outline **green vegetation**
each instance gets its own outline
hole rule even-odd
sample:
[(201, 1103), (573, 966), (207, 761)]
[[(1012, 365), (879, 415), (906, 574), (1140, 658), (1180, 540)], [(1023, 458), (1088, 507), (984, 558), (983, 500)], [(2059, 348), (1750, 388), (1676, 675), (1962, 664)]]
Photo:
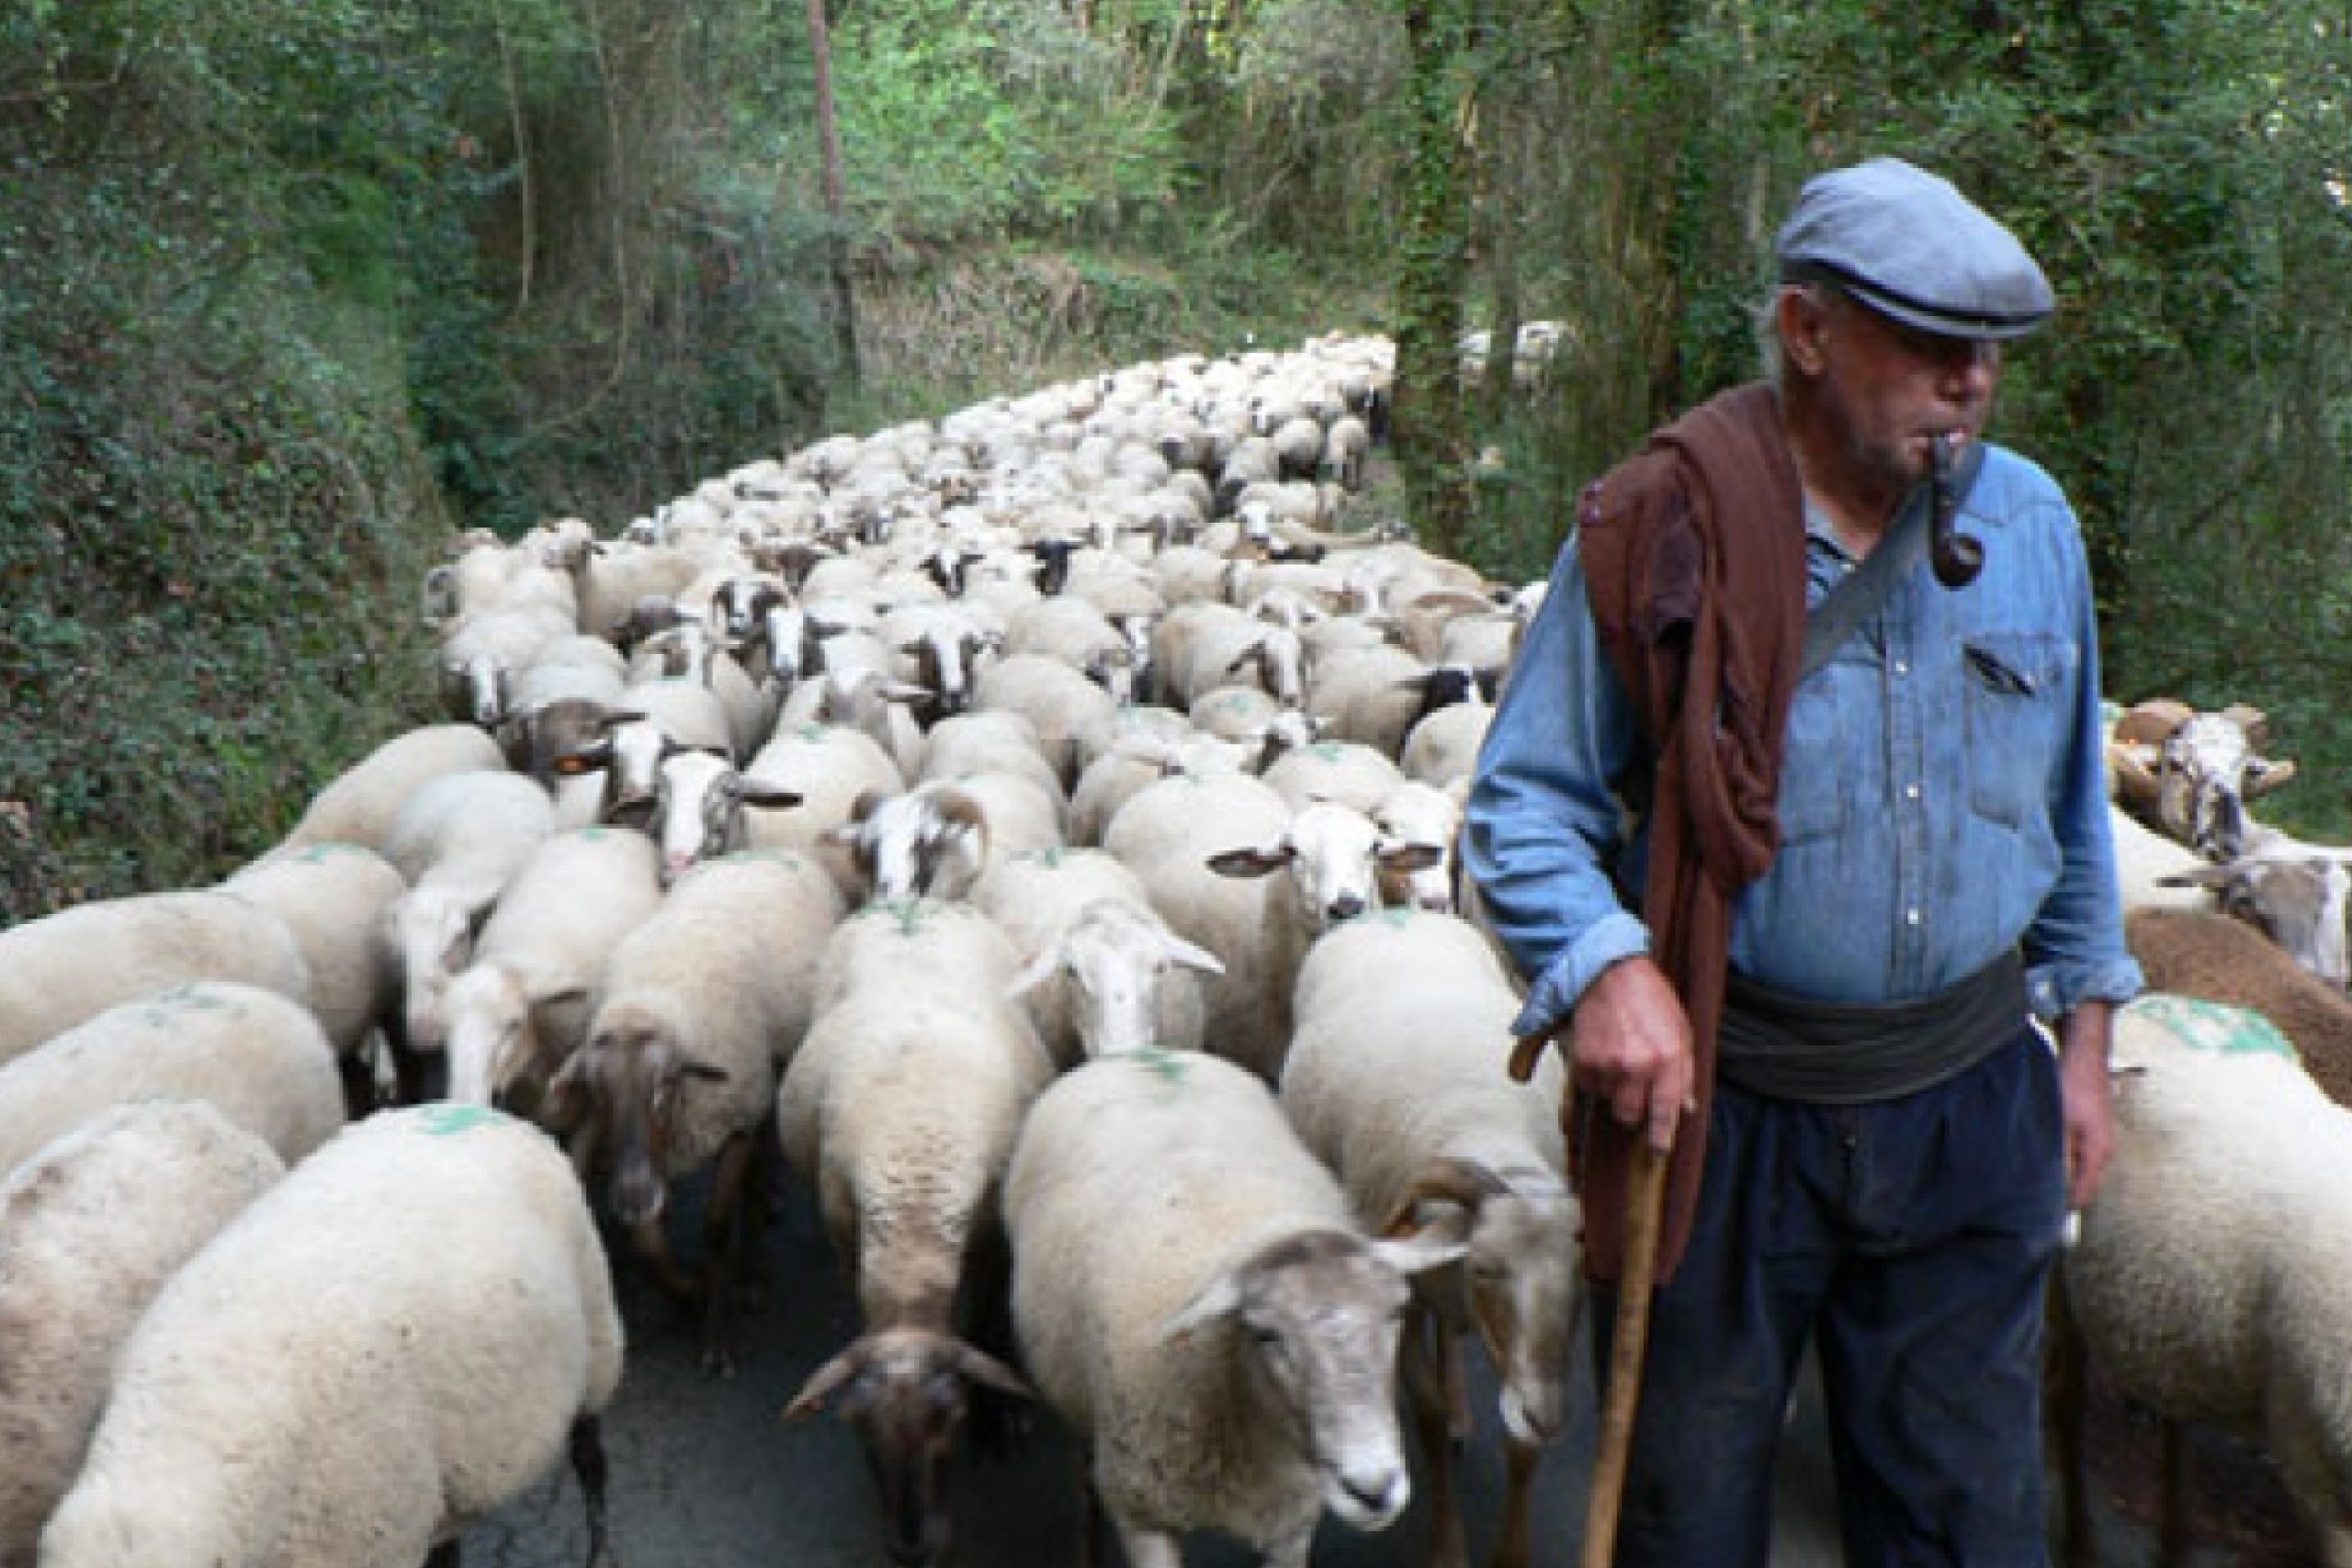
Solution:
[[(1772, 223), (1807, 171), (1879, 151), (1942, 167), (2021, 229), (2062, 290), (2060, 324), (2015, 356), (2001, 433), (2065, 480), (2094, 541), (2112, 694), (2262, 705), (2304, 775), (2273, 807), (2302, 831), (2352, 839), (2341, 780), (2352, 775), (2352, 594), (2338, 493), (2352, 454), (2351, 23), (2316, 0), (2006, 0), (1913, 15), (1863, 0), (1804, 6), (1743, 0), (836, 0), (829, 21), (844, 200), (826, 201), (808, 10), (779, 0), (15, 0), (0, 6), (0, 920), (85, 897), (214, 877), (282, 832), (319, 782), (381, 738), (434, 715), (415, 588), (451, 529), (579, 513), (608, 529), (750, 457), (1179, 348), (1217, 352), (1338, 327), (1396, 333), (1407, 358), (1396, 505), (1498, 576), (1545, 569), (1579, 487), (1662, 415), (1753, 371), (1749, 316)], [(1563, 354), (1540, 389), (1451, 386), (1453, 333), (1542, 318), (1566, 323)]]

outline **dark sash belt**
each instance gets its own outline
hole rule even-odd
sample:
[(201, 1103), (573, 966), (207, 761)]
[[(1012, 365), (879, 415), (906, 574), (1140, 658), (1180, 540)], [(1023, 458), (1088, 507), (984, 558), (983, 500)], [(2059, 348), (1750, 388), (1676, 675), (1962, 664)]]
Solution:
[(1883, 1004), (1844, 1004), (1812, 1000), (1772, 990), (1734, 971), (1730, 976), (1719, 1042), (1719, 1074), (1744, 1090), (1767, 1097), (1819, 1104), (1854, 1104), (1896, 1098), (1934, 1085), (1965, 1070), (2014, 1040), (2030, 1012), (2021, 958), (2013, 948), (1980, 971), (1943, 991), (1916, 1000)]

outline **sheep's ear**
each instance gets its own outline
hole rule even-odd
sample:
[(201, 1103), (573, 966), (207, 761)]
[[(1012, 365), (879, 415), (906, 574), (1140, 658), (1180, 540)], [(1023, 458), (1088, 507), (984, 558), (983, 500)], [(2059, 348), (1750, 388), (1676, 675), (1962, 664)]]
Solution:
[(1272, 849), (1245, 848), (1217, 852), (1209, 856), (1205, 863), (1217, 875), (1240, 878), (1250, 878), (1265, 876), (1285, 868), (1295, 857), (1295, 852), (1290, 845), (1283, 844)]
[(589, 1052), (584, 1048), (572, 1052), (550, 1079), (536, 1109), (534, 1119), (544, 1128), (560, 1136), (574, 1132), (585, 1118), (594, 1098), (591, 1077), (586, 1066)]
[(1448, 1238), (1439, 1226), (1432, 1226), (1400, 1238), (1376, 1240), (1371, 1244), (1374, 1255), (1408, 1278), (1460, 1260), (1467, 1249), (1464, 1237)]
[(2237, 867), (2233, 864), (2201, 863), (2178, 872), (2161, 875), (2156, 880), (2158, 886), (2171, 887), (2196, 887), (2212, 891), (2225, 890), (2236, 876)]
[(1216, 954), (1170, 932), (1162, 938), (1163, 951), (1170, 961), (1183, 966), (1213, 975), (1225, 974), (1225, 966)]
[(800, 1420), (821, 1411), (829, 1399), (864, 1370), (866, 1359), (863, 1340), (850, 1346), (821, 1365), (808, 1379), (781, 1414), (784, 1420)]
[[(679, 1065), (679, 1071), (682, 1077), (715, 1082), (723, 1082), (728, 1080), (730, 1075), (723, 1068), (692, 1058), (684, 1058)], [(573, 1060), (577, 1059), (576, 1052)]]
[(804, 798), (801, 793), (779, 785), (752, 779), (743, 779), (741, 784), (741, 798), (743, 804), (761, 808), (779, 809), (799, 806)]
[(1208, 1281), (1185, 1306), (1169, 1317), (1162, 1325), (1160, 1338), (1163, 1343), (1181, 1341), (1236, 1313), (1241, 1304), (1241, 1292), (1233, 1270), (1226, 1270)]
[(2251, 801), (2267, 795), (2293, 780), (2298, 772), (2297, 765), (2292, 760), (2271, 761), (2254, 757), (2247, 764), (2242, 787), (2245, 799)]
[(973, 1347), (959, 1341), (955, 1348), (954, 1368), (967, 1381), (989, 1387), (1014, 1397), (1035, 1401), (1035, 1390), (1010, 1367)]
[(1052, 979), (1060, 964), (1060, 952), (1058, 944), (1049, 947), (1034, 957), (1010, 983), (1005, 994), (1008, 998), (1018, 998), (1035, 987)]
[(911, 704), (931, 700), (935, 694), (931, 689), (915, 683), (894, 681), (886, 681), (878, 683), (876, 688), (880, 695), (888, 701), (899, 704)]

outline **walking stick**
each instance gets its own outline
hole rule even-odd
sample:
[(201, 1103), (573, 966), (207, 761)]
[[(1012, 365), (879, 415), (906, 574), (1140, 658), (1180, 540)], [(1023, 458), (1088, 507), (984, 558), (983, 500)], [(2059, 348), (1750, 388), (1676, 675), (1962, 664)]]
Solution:
[(1642, 1135), (1634, 1150), (1627, 1188), (1624, 1246), (1608, 1385), (1605, 1393), (1582, 1543), (1581, 1568), (1611, 1568), (1645, 1352), (1651, 1293), (1658, 1246), (1669, 1156)]

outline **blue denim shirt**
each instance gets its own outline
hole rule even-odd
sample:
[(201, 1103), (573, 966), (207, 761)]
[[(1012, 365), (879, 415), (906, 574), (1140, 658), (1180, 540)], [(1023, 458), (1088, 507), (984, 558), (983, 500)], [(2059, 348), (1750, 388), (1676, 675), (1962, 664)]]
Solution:
[[(1737, 897), (1730, 952), (1734, 967), (1770, 987), (1829, 1002), (1915, 1000), (1966, 978), (2014, 945), (2022, 949), (2035, 1011), (2053, 1019), (2086, 999), (2125, 1001), (2141, 988), (2142, 974), (2124, 946), (2107, 814), (2093, 600), (2078, 525), (2058, 485), (2036, 464), (1991, 446), (1960, 524), (1984, 545), (1985, 566), (1974, 584), (1953, 592), (1937, 584), (1924, 558), (1829, 662), (1799, 685), (1790, 718), (1779, 808), (1782, 844), (1770, 872)], [(1638, 917), (1647, 834), (1631, 833), (1611, 784), (1642, 764), (1636, 718), (1598, 639), (1573, 539), (1561, 550), (1549, 592), (1524, 641), (1482, 752), (1465, 814), (1464, 863), (1530, 989), (1515, 1032), (1535, 1033), (1565, 1019), (1588, 984), (1610, 964), (1650, 947)], [(1817, 523), (1808, 528), (1809, 604), (1860, 563)]]

